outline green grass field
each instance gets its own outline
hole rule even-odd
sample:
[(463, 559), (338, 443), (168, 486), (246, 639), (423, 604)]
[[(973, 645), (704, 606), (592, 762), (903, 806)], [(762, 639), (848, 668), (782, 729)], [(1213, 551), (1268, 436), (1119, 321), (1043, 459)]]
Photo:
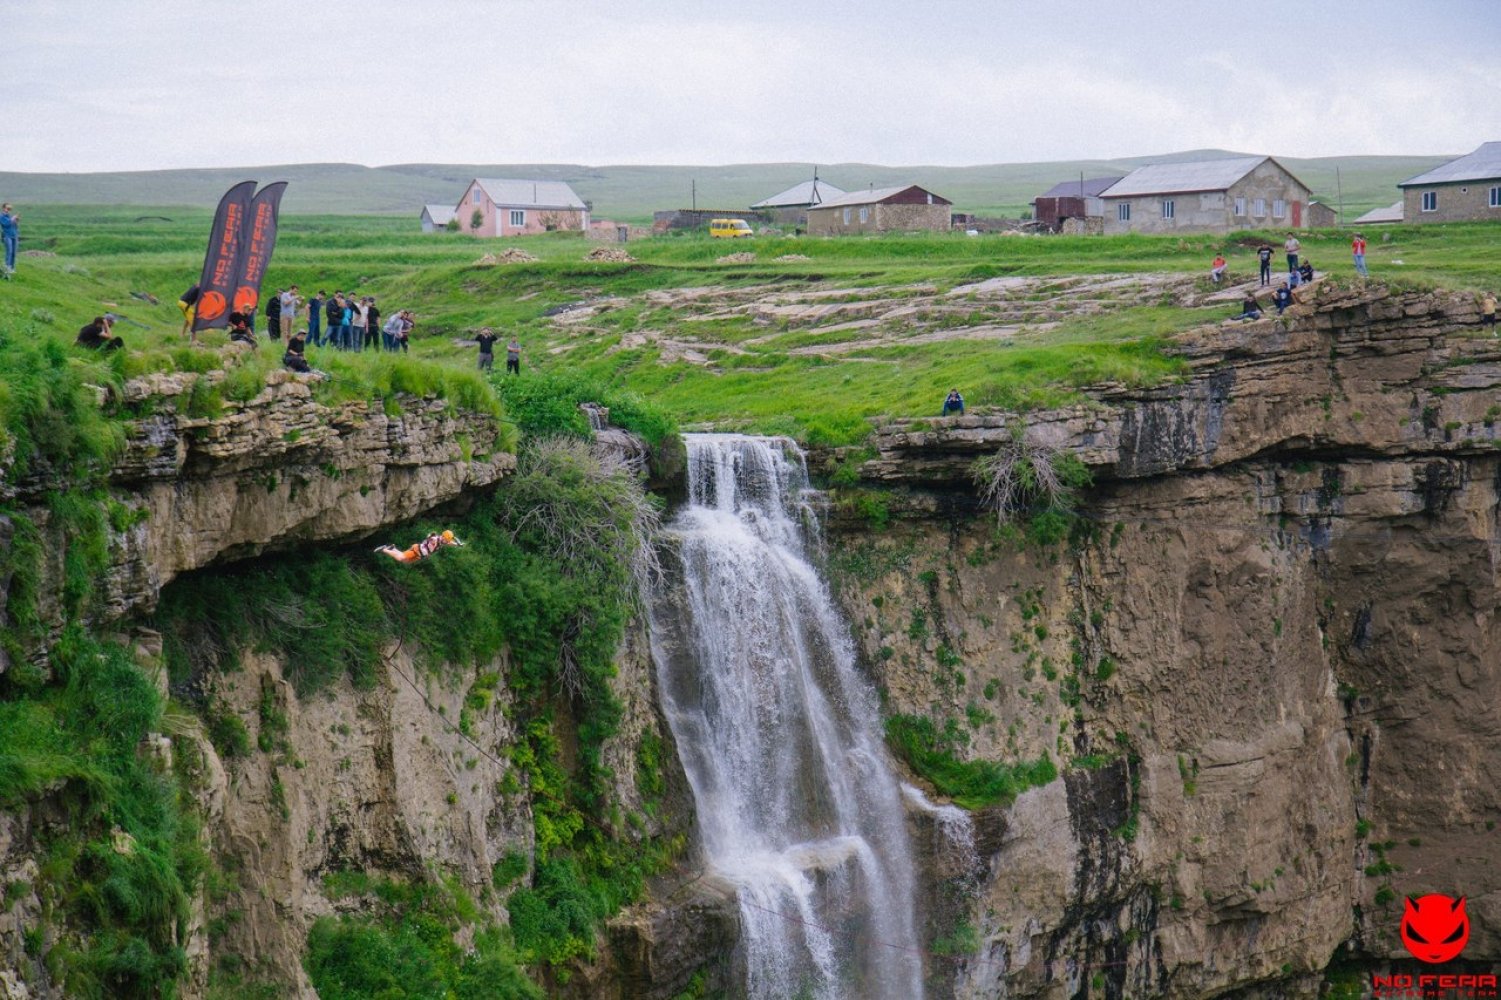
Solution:
[[(847, 442), (864, 436), (868, 416), (932, 414), (950, 385), (960, 385), (971, 406), (1013, 408), (1066, 402), (1082, 384), (1106, 379), (1138, 384), (1173, 378), (1177, 366), (1159, 347), (1174, 331), (1227, 316), (1225, 307), (1186, 310), (1156, 296), (1117, 298), (1075, 315), (1061, 304), (1049, 322), (1025, 324), (1005, 339), (925, 339), (915, 334), (986, 322), (1003, 304), (962, 291), (975, 282), (1012, 277), (1039, 278), (1023, 305), (1046, 320), (1054, 287), (1045, 279), (1095, 275), (1168, 275), (1188, 285), (1200, 280), (1216, 250), (1228, 254), (1233, 274), (1253, 272), (1255, 235), (1173, 237), (968, 237), (946, 234), (833, 239), (759, 238), (732, 249), (756, 253), (754, 263), (717, 264), (732, 248), (701, 236), (658, 237), (628, 244), (636, 263), (585, 262), (591, 244), (566, 235), (482, 242), (460, 234), (416, 235), (402, 218), (285, 216), (265, 290), (296, 281), (303, 290), (352, 290), (376, 296), (384, 309), (415, 309), (414, 357), (467, 369), (476, 355), (466, 335), (485, 324), (522, 339), (526, 372), (581, 373), (615, 388), (636, 391), (688, 424), (790, 433), (811, 441)], [(120, 374), (195, 364), (180, 335), (176, 296), (196, 279), (211, 217), (208, 212), (41, 206), (26, 213), (23, 248), (50, 256), (22, 256), (17, 280), (0, 285), (0, 323), (65, 343), (90, 316), (109, 310), (126, 317), (117, 328), (132, 348)], [(1501, 230), (1490, 224), (1396, 228), (1371, 240), (1370, 267), (1376, 277), (1478, 290), (1501, 270)], [(720, 310), (692, 305), (695, 288), (748, 302), (820, 294), (835, 302), (873, 297), (895, 305), (906, 295), (923, 304), (911, 320), (882, 319), (873, 332), (754, 320), (752, 305)], [(1352, 276), (1345, 235), (1329, 230), (1306, 235), (1304, 252), (1322, 272)], [(339, 369), (358, 392), (391, 379), (389, 364), (314, 352), (314, 365)], [(478, 256), (507, 246), (519, 246), (541, 258), (536, 263), (480, 267)], [(592, 306), (587, 321), (562, 323), (552, 313), (581, 304)], [(690, 342), (692, 358), (671, 349), (674, 339)], [(132, 297), (131, 292), (154, 294), (157, 306)], [(809, 260), (776, 261), (789, 253)]]

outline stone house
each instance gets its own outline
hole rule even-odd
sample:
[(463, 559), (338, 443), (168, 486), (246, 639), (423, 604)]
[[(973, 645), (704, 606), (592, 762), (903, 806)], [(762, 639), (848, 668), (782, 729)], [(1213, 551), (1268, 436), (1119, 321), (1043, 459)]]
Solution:
[[(482, 237), (531, 235), (551, 231), (588, 231), (590, 210), (567, 183), (556, 181), (478, 178), (473, 180), (454, 209), (462, 230)], [(479, 225), (473, 225), (477, 212)]]
[(917, 185), (857, 191), (809, 208), (807, 226), (809, 235), (843, 235), (898, 231), (948, 231), (951, 227), (951, 212), (952, 202)]
[(1134, 233), (1226, 232), (1241, 229), (1303, 229), (1311, 190), (1272, 157), (1251, 156), (1147, 165), (1133, 171), (1101, 194), (1105, 206), (1104, 233)]
[(1404, 202), (1400, 200), (1389, 206), (1373, 209), (1355, 219), (1353, 224), (1356, 226), (1386, 224), (1394, 224), (1403, 222), (1404, 212)]
[(1101, 194), (1121, 179), (1118, 175), (1109, 177), (1066, 181), (1058, 184), (1032, 201), (1033, 219), (1055, 232), (1060, 231), (1067, 219), (1084, 220), (1102, 218), (1105, 210)]
[(1412, 223), (1496, 220), (1501, 219), (1501, 141), (1484, 143), (1473, 152), (1398, 184), (1403, 196), (1404, 220)]
[(424, 233), (431, 233), (445, 230), (450, 220), (456, 217), (455, 209), (451, 206), (439, 205), (425, 205), (420, 217), (421, 228)]
[(1308, 228), (1333, 228), (1339, 224), (1338, 214), (1335, 208), (1319, 201), (1310, 201), (1304, 222)]
[(815, 177), (811, 180), (803, 182), (750, 206), (752, 210), (766, 213), (773, 222), (782, 225), (806, 225), (808, 209), (844, 196), (846, 192)]

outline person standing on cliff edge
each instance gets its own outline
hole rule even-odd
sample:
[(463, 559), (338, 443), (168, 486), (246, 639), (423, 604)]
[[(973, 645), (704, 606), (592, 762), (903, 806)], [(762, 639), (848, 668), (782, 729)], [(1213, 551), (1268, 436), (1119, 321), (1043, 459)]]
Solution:
[(1352, 238), (1352, 253), (1355, 270), (1362, 277), (1368, 276), (1365, 260), (1367, 245), (1366, 241), (1362, 234), (1357, 232)]
[(1284, 244), (1284, 248), (1289, 272), (1295, 272), (1298, 268), (1299, 262), (1300, 242), (1293, 233), (1289, 232), (1288, 237)]

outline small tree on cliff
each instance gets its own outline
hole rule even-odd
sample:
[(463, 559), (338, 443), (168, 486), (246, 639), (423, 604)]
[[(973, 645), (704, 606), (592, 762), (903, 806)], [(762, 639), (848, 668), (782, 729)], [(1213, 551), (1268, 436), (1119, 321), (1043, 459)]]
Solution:
[(984, 503), (995, 511), (1001, 524), (1007, 524), (1028, 513), (1041, 510), (1060, 511), (1071, 507), (1080, 489), (1088, 486), (1093, 481), (1089, 470), (1074, 452), (1027, 442), (1024, 424), (1018, 421), (1010, 427), (1010, 439), (995, 454), (977, 459), (972, 468), (972, 475), (981, 490)]

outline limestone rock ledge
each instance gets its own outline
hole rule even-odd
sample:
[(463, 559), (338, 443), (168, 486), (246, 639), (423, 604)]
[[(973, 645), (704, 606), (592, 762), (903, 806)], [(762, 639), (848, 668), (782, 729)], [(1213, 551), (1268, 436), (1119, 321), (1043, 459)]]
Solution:
[[(1436, 892), (1468, 895), (1472, 932), (1464, 956), (1478, 966), (1501, 957), (1501, 877), (1498, 872), (1501, 669), (1501, 341), (1481, 336), (1472, 296), (1317, 282), (1283, 318), (1199, 328), (1169, 346), (1186, 363), (1182, 380), (1150, 389), (1091, 386), (1086, 404), (1037, 413), (891, 423), (876, 430), (874, 452), (810, 455), (810, 464), (857, 461), (862, 486), (884, 488), (891, 524), (839, 513), (830, 522), (830, 569), (860, 650), (891, 711), (955, 722), (965, 737), (959, 756), (1011, 763), (1051, 755), (1062, 778), (975, 815), (980, 866), (965, 915), (979, 950), (932, 963), (929, 995), (937, 1000), (1007, 997), (1315, 997), (1336, 948), (1365, 971), (1401, 960), (1401, 897)], [(998, 535), (981, 508), (969, 466), (1021, 435), (1031, 444), (1073, 450), (1096, 480), (1077, 505), (1096, 531), (1088, 539), (1046, 546)]]
[[(515, 457), (500, 448), (500, 424), (493, 416), (459, 409), (444, 400), (398, 395), (391, 413), (378, 401), (358, 400), (330, 406), (315, 400), (308, 377), (273, 370), (263, 391), (246, 402), (225, 401), (222, 412), (212, 417), (192, 417), (189, 402), (199, 380), (220, 381), (223, 372), (158, 374), (134, 379), (125, 386), (125, 404), (143, 415), (129, 424), (126, 445), (108, 476), (110, 496), (133, 511), (131, 527), (111, 529), (110, 560), (97, 619), (108, 621), (153, 608), (162, 588), (178, 574), (220, 562), (321, 542), (352, 541), (499, 482), (515, 465)], [(23, 484), (19, 500), (44, 534), (50, 529), (40, 484)], [(62, 615), (43, 594), (43, 616), (58, 622)], [(53, 566), (46, 577), (59, 580), (61, 566)]]
[[(1202, 327), (1178, 336), (1168, 348), (1187, 368), (1181, 381), (1146, 389), (1107, 384), (1088, 388), (1086, 404), (1027, 414), (1023, 427), (1028, 444), (1072, 449), (1101, 478), (1132, 479), (1211, 469), (1276, 452), (1357, 456), (1472, 455), (1489, 451), (1501, 443), (1501, 340), (1478, 336), (1479, 311), (1472, 294), (1437, 292), (1399, 292), (1377, 284), (1337, 285), (1325, 279), (1299, 290), (1300, 299), (1283, 317)], [(970, 463), (1008, 442), (1018, 416), (1003, 414), (895, 422), (877, 427), (873, 442), (877, 455), (858, 467), (863, 480), (894, 485), (970, 485)], [(810, 457), (826, 462), (843, 456), (827, 453)]]

